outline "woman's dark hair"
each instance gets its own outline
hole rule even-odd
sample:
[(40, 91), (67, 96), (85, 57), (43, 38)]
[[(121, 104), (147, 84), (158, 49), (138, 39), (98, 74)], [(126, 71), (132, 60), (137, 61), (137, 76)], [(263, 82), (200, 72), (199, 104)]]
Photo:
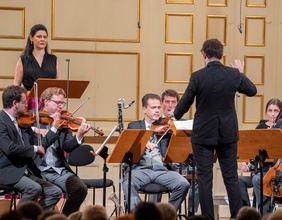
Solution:
[[(30, 33), (27, 39), (27, 43), (25, 48), (23, 54), (24, 55), (28, 57), (30, 57), (34, 48), (34, 43), (33, 45), (30, 39), (30, 36), (34, 37), (37, 32), (43, 30), (41, 31), (45, 31), (47, 34), (48, 37), (48, 32), (46, 27), (44, 25), (40, 24), (37, 24), (35, 25), (31, 28)], [(46, 54), (48, 50), (47, 47), (48, 47), (46, 44), (45, 50)]]
[(205, 41), (202, 47), (201, 52), (204, 52), (209, 59), (214, 57), (220, 60), (222, 58), (223, 54), (223, 46), (221, 42), (217, 39), (210, 39)]
[(267, 110), (270, 105), (276, 105), (280, 110), (282, 107), (282, 103), (279, 99), (275, 98), (271, 99), (267, 102), (265, 109), (266, 114), (267, 112)]

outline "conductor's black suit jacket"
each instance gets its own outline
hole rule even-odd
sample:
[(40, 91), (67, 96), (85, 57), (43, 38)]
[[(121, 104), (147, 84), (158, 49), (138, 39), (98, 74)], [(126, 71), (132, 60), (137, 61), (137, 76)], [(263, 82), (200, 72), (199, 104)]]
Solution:
[(239, 138), (237, 117), (234, 102), (236, 92), (242, 93), (248, 96), (254, 96), (257, 92), (255, 85), (242, 73), (240, 73), (238, 69), (222, 65), (222, 63), (218, 61), (213, 61), (208, 63), (206, 67), (192, 73), (188, 86), (184, 94), (176, 107), (174, 113), (175, 119), (180, 119), (183, 114), (187, 112), (194, 101), (195, 96), (196, 98), (196, 111), (193, 122), (193, 129), (191, 139), (192, 143), (204, 145), (212, 145), (232, 143), (237, 142)]

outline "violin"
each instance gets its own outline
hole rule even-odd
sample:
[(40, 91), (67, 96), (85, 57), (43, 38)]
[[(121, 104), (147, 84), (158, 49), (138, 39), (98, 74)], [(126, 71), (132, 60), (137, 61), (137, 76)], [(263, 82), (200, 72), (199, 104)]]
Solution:
[(172, 118), (161, 117), (160, 118), (152, 123), (152, 130), (158, 135), (156, 136), (161, 136), (166, 132), (167, 134), (168, 130), (167, 132), (168, 128), (170, 131), (170, 127), (169, 122), (171, 119)]
[[(87, 121), (82, 117), (78, 117), (74, 118), (68, 111), (62, 111), (61, 113), (60, 120), (58, 124), (60, 128), (67, 128), (73, 131), (77, 131), (81, 124), (81, 123)], [(35, 122), (36, 119), (33, 111), (28, 111), (30, 112), (25, 112), (22, 116), (18, 117), (17, 121), (19, 125), (23, 127), (27, 127), (32, 126)], [(39, 113), (39, 120), (41, 124), (46, 125), (53, 123), (53, 118), (49, 117), (51, 115), (50, 113), (46, 111), (40, 110)], [(94, 126), (90, 126), (90, 130), (91, 129), (100, 136), (104, 135), (103, 131), (93, 127)]]

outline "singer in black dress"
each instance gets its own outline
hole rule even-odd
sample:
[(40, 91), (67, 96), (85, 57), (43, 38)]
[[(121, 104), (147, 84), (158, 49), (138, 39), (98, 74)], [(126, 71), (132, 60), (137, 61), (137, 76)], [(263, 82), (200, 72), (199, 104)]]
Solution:
[[(21, 84), (29, 91), (33, 86), (35, 81), (39, 78), (61, 78), (61, 72), (58, 61), (56, 56), (48, 53), (47, 49), (48, 41), (48, 32), (45, 26), (41, 24), (37, 24), (32, 27), (27, 42), (24, 52), (18, 60), (15, 70), (14, 85), (22, 86)], [(28, 106), (29, 109), (34, 109), (35, 103), (34, 99), (29, 99)]]

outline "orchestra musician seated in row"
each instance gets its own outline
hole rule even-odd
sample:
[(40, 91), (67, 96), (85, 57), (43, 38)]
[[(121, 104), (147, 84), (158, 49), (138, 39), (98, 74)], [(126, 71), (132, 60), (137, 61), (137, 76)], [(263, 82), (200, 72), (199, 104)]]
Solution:
[[(173, 121), (173, 112), (178, 103), (178, 102), (180, 98), (178, 94), (175, 90), (171, 89), (167, 89), (162, 93), (161, 98), (161, 104), (163, 112), (162, 118), (172, 118)], [(193, 194), (191, 185), (188, 195), (188, 216), (190, 216), (195, 213), (193, 213), (192, 207), (193, 201), (194, 203), (194, 212), (197, 212), (199, 205), (199, 193), (198, 184), (196, 180), (194, 185), (195, 189), (195, 194), (194, 201), (192, 196)], [(192, 170), (192, 167), (188, 164), (190, 163), (186, 162), (181, 164), (175, 163), (172, 164), (173, 170), (174, 170), (182, 175), (186, 174)], [(150, 201), (157, 202), (161, 202), (162, 194), (158, 194), (160, 195), (150, 195)]]
[(66, 95), (63, 89), (55, 87), (49, 87), (41, 95), (41, 102), (43, 107), (43, 111), (50, 113), (49, 117), (53, 119), (52, 123), (48, 125), (41, 125), (41, 127), (46, 129), (45, 135), (42, 139), (42, 145), (47, 148), (45, 156), (42, 159), (39, 164), (39, 168), (44, 179), (60, 187), (62, 191), (67, 193), (67, 199), (62, 212), (67, 216), (76, 211), (78, 211), (87, 194), (87, 187), (75, 174), (71, 169), (66, 160), (63, 152), (69, 153), (79, 147), (83, 142), (84, 135), (90, 130), (90, 125), (84, 122), (82, 122), (75, 135), (73, 137), (71, 130), (66, 127), (61, 128), (59, 124), (61, 120), (61, 112), (66, 103), (65, 100)]
[(41, 146), (37, 146), (38, 143), (31, 127), (21, 128), (18, 124), (16, 119), (23, 114), (26, 108), (25, 106), (26, 102), (26, 91), (23, 87), (17, 86), (9, 86), (4, 91), (2, 95), (3, 110), (0, 113), (0, 184), (14, 187), (21, 194), (20, 199), (20, 203), (27, 201), (38, 201), (40, 195), (44, 195), (40, 198), (39, 203), (44, 210), (52, 210), (60, 199), (63, 191), (58, 187), (42, 179), (28, 173), (27, 171), (37, 170), (33, 158), (41, 156), (45, 154), (45, 149)]
[[(258, 207), (260, 209), (261, 183), (260, 173), (256, 170), (256, 165), (248, 163), (242, 163), (241, 165), (241, 169), (243, 172), (246, 171), (251, 171), (251, 172), (250, 176), (239, 176), (239, 179), (240, 189), (243, 201), (243, 205), (246, 206), (250, 206), (249, 194), (247, 189), (253, 187), (254, 193)], [(265, 113), (267, 116), (267, 120), (262, 120), (262, 122), (261, 123), (257, 125), (256, 129), (267, 129), (274, 128), (277, 117), (279, 113), (282, 108), (282, 103), (279, 99), (275, 98), (273, 98), (268, 101), (265, 108)], [(264, 215), (269, 211), (270, 205), (270, 197), (268, 197), (264, 195), (263, 198), (263, 215)], [(263, 170), (264, 176), (268, 170), (276, 163), (275, 159), (274, 162), (265, 162), (263, 168)]]
[[(169, 200), (170, 203), (178, 210), (182, 202), (186, 196), (189, 188), (189, 184), (187, 180), (183, 176), (176, 172), (171, 170), (163, 163), (162, 159), (165, 155), (168, 145), (169, 141), (169, 137), (166, 135), (155, 147), (156, 139), (154, 132), (148, 142), (147, 141), (146, 147), (138, 163), (133, 165), (132, 170), (131, 192), (131, 196), (130, 211), (132, 212), (138, 203), (142, 202), (137, 191), (144, 185), (150, 183), (156, 183), (161, 185), (168, 189), (171, 193)], [(149, 93), (145, 95), (142, 99), (142, 108), (144, 115), (144, 119), (138, 121), (132, 122), (128, 124), (128, 129), (145, 129), (150, 130), (152, 123), (160, 118), (161, 106), (161, 102), (160, 97), (156, 94)], [(124, 172), (126, 172), (123, 183), (123, 189), (127, 202), (128, 200), (128, 169)]]

